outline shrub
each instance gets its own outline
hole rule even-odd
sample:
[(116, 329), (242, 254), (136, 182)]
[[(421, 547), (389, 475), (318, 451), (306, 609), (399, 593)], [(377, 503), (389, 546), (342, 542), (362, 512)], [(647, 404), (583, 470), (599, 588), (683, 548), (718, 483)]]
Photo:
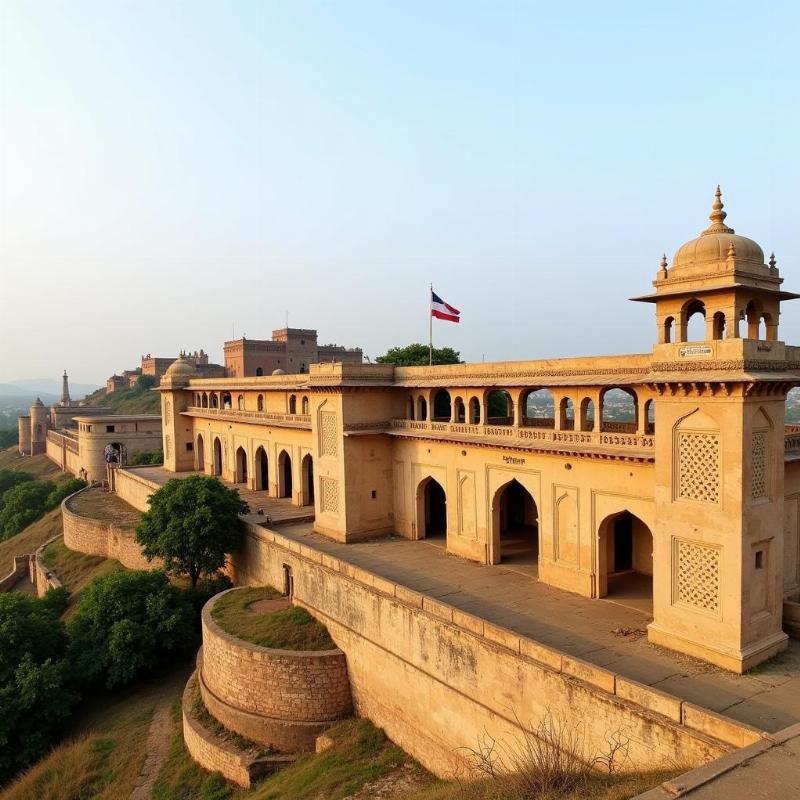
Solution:
[(67, 649), (67, 635), (58, 615), (63, 596), (58, 594), (39, 599), (17, 592), (0, 593), (0, 742), (0, 785), (19, 770), (39, 758), (51, 744), (77, 698), (69, 685), (70, 672), (65, 656)]
[(87, 486), (87, 482), (81, 479), (71, 478), (56, 485), (46, 498), (46, 507), (48, 510), (59, 506), (65, 498), (74, 493)]
[(6, 492), (15, 486), (32, 480), (32, 476), (26, 473), (12, 470), (0, 469), (0, 510), (3, 506), (3, 497)]
[(149, 465), (159, 465), (163, 463), (163, 453), (162, 449), (157, 451), (136, 453), (130, 458), (128, 463), (132, 466)]
[(199, 475), (195, 475), (182, 479), (171, 479), (148, 499), (150, 509), (145, 512), (137, 528), (136, 537), (147, 559), (162, 558), (168, 572), (188, 575), (194, 588), (200, 576), (214, 574), (225, 565), (226, 555), (239, 545), (242, 535), (238, 515), (247, 512), (248, 506), (239, 496), (238, 492), (227, 488), (216, 478)]
[(169, 653), (185, 651), (197, 645), (194, 609), (189, 595), (170, 584), (162, 571), (120, 571), (96, 578), (86, 588), (68, 625), (71, 660), (82, 680), (88, 683), (102, 683), (108, 688), (129, 683), (142, 672), (158, 666)]
[(17, 533), (39, 517), (46, 509), (47, 498), (56, 486), (51, 482), (28, 481), (12, 487), (3, 495), (3, 505), (0, 511), (0, 541), (9, 538)]

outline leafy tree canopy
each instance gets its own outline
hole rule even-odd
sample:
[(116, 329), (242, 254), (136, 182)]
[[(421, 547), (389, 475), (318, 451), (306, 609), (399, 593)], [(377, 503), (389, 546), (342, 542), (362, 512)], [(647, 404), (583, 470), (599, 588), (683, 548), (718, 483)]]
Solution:
[[(390, 348), (387, 353), (376, 358), (376, 363), (390, 363), (400, 366), (427, 366), (429, 362), (429, 346), (421, 343), (415, 343), (402, 347)], [(433, 348), (433, 364), (438, 365), (462, 363), (460, 357), (460, 352), (448, 347)]]
[(116, 571), (94, 579), (84, 591), (68, 626), (70, 638), (69, 653), (77, 675), (88, 683), (103, 682), (108, 688), (129, 683), (141, 672), (161, 664), (168, 652), (182, 652), (196, 645), (195, 610), (190, 596), (171, 584), (163, 571)]
[(41, 756), (51, 744), (77, 698), (69, 687), (70, 671), (66, 660), (67, 636), (59, 615), (64, 608), (64, 592), (39, 599), (17, 592), (0, 593), (0, 743), (0, 784)]
[(0, 469), (0, 508), (2, 508), (3, 500), (3, 496), (7, 490), (21, 483), (27, 482), (32, 480), (32, 476), (26, 473), (13, 470)]
[(241, 541), (242, 533), (238, 517), (248, 511), (248, 506), (239, 496), (238, 491), (226, 488), (217, 478), (196, 475), (181, 479), (171, 479), (149, 498), (150, 509), (142, 516), (135, 535), (147, 559), (162, 558), (168, 572), (188, 575), (194, 588), (200, 576), (213, 574), (225, 565), (226, 554), (237, 548)]

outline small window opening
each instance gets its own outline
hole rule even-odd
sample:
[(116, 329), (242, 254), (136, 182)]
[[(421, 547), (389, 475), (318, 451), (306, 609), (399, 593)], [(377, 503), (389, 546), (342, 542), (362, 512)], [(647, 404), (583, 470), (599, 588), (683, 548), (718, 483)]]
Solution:
[(371, 495), (372, 499), (376, 499), (377, 495), (377, 494), (376, 490), (372, 490), (371, 493)]
[(189, 451), (193, 451), (193, 442), (187, 442), (186, 445), (186, 450)]
[(764, 569), (764, 550), (758, 550), (755, 554), (755, 569)]
[(115, 432), (115, 425), (106, 425), (106, 432), (108, 433)]
[(293, 598), (293, 576), (292, 567), (286, 564), (283, 564), (284, 590), (284, 595), (290, 598)]

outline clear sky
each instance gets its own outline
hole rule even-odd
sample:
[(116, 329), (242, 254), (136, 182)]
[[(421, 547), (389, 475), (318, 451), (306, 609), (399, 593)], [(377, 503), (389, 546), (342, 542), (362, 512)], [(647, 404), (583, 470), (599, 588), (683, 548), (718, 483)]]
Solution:
[[(141, 353), (168, 355), (203, 346), (216, 361), (232, 332), (262, 339), (283, 325), (318, 328), (321, 341), (361, 346), (373, 357), (393, 345), (428, 339), (427, 285), (463, 312), (462, 324), (435, 323), (435, 344), (455, 346), (468, 361), (648, 351), (656, 335), (653, 308), (625, 299), (648, 291), (660, 259), (705, 228), (715, 185), (721, 182), (730, 225), (776, 253), (786, 289), (800, 290), (799, 152), (800, 5), (796, 2), (449, 2), (177, 0), (0, 0), (0, 380), (58, 376), (65, 366), (77, 381), (101, 381), (111, 372), (136, 366)], [(780, 338), (800, 344), (800, 301), (786, 304)]]

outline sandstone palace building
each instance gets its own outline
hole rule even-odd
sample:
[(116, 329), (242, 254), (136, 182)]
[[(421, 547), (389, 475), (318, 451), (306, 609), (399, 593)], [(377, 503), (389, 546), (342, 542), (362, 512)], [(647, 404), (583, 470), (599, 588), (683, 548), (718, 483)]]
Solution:
[[(653, 351), (634, 355), (405, 368), (362, 363), (311, 363), (306, 373), (254, 375), (245, 356), (235, 378), (203, 379), (186, 359), (177, 360), (161, 381), (164, 467), (177, 473), (198, 470), (314, 509), (316, 531), (343, 543), (393, 533), (412, 539), (439, 537), (450, 554), (488, 565), (515, 561), (540, 581), (592, 598), (643, 591), (653, 600), (649, 640), (741, 672), (786, 647), (781, 605), (800, 588), (800, 430), (784, 427), (786, 393), (800, 382), (800, 349), (779, 339), (780, 304), (798, 296), (785, 291), (773, 256), (767, 262), (759, 245), (729, 228), (718, 189), (707, 228), (660, 265), (650, 294), (633, 299), (652, 304), (655, 314)], [(628, 418), (611, 412), (628, 400)], [(248, 342), (226, 343), (226, 351)]]

